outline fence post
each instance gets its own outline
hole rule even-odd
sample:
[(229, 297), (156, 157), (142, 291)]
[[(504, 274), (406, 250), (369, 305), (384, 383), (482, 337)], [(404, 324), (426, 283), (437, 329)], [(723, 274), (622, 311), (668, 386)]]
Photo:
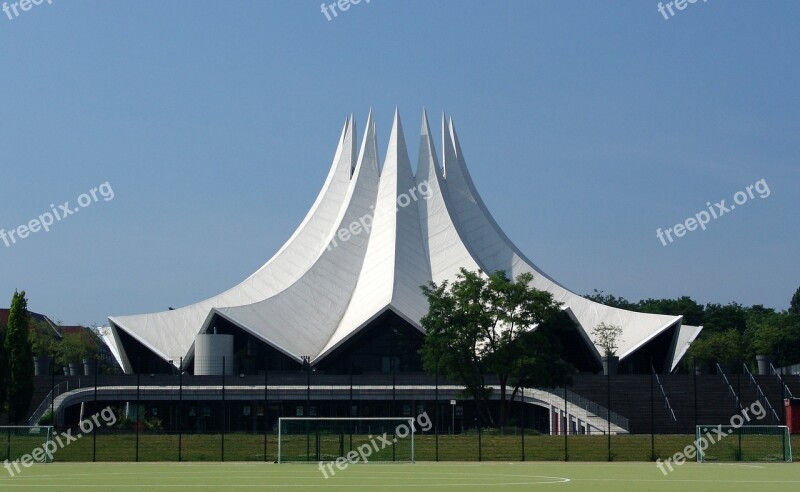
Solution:
[[(95, 415), (97, 414), (98, 392), (98, 368), (99, 364), (97, 355), (95, 355), (94, 388), (94, 394), (93, 411)], [(92, 433), (93, 441), (93, 462), (96, 462), (96, 441), (98, 429), (94, 429)]]
[[(352, 354), (349, 360), (349, 370), (350, 374), (349, 383), (349, 401), (348, 416), (353, 417), (353, 384), (354, 378), (353, 373)], [(354, 429), (353, 421), (348, 421), (349, 441), (349, 447), (348, 451), (352, 451), (353, 443), (353, 427)], [(355, 416), (360, 416), (360, 411), (356, 411), (357, 415)]]
[(267, 365), (267, 359), (268, 358), (264, 357), (264, 461), (266, 464), (267, 458), (267, 429), (269, 426), (269, 393), (267, 393), (267, 385), (269, 382), (269, 376), (267, 376), (269, 369)]
[[(392, 370), (391, 374), (392, 380), (392, 416), (397, 416), (396, 387), (396, 366), (393, 354), (390, 358), (390, 361)], [(395, 462), (396, 460), (396, 446), (392, 446), (392, 461)]]
[(225, 426), (227, 418), (226, 412), (225, 397), (225, 383), (226, 363), (226, 359), (224, 355), (222, 358), (222, 390), (221, 394), (222, 400), (222, 416), (221, 439), (221, 461), (224, 462), (225, 460)]
[[(565, 428), (564, 437), (564, 460), (565, 462), (569, 461), (568, 448), (568, 433)], [(567, 387), (565, 383), (564, 388), (564, 410), (565, 416), (568, 415)]]
[(608, 405), (607, 410), (607, 436), (608, 458), (608, 462), (612, 461), (611, 442), (611, 423), (610, 419), (611, 407), (611, 394), (612, 396), (611, 387), (611, 370), (608, 370), (607, 379), (607, 401)]
[(135, 446), (135, 459), (137, 463), (139, 460), (139, 444), (140, 412), (140, 359), (137, 359), (136, 380), (137, 389), (136, 390), (136, 414), (135, 429), (136, 433)]
[(651, 441), (651, 461), (655, 461), (655, 441), (654, 434), (655, 430), (654, 417), (654, 386), (655, 372), (651, 356), (650, 361), (651, 372), (650, 385), (650, 409)]
[(521, 416), (520, 418), (521, 438), (521, 449), (522, 461), (525, 462), (525, 410), (524, 391), (524, 387), (521, 387), (521, 408), (520, 412)]
[(317, 425), (315, 431), (316, 429), (315, 438), (315, 461), (320, 461), (320, 430), (319, 425)]
[(353, 417), (352, 413), (353, 401), (353, 370), (352, 355), (349, 360), (349, 403), (347, 413), (347, 417)]
[(439, 431), (440, 419), (439, 396), (439, 375), (438, 360), (437, 362), (435, 372), (435, 427), (435, 461), (438, 462), (439, 460)]
[(482, 440), (481, 425), (477, 418), (476, 420), (477, 424), (478, 442), (478, 461), (481, 462), (482, 460)]
[(302, 356), (303, 364), (307, 377), (306, 400), (304, 414), (306, 426), (306, 457), (307, 457), (306, 461), (310, 461), (310, 431), (308, 418), (310, 417), (310, 395), (311, 375), (310, 356)]
[[(742, 368), (740, 365), (737, 375), (737, 398), (739, 403), (739, 407), (738, 412), (742, 414), (743, 407), (741, 397), (742, 399), (741, 386), (741, 376)], [(743, 461), (742, 452), (742, 437), (741, 426), (738, 430), (738, 461)]]
[(694, 415), (694, 426), (693, 433), (696, 432), (697, 427), (698, 423), (698, 412), (697, 389), (697, 375), (696, 358), (693, 357), (692, 369), (693, 373), (693, 393)]
[(786, 386), (783, 382), (782, 376), (778, 376), (779, 392), (780, 390), (781, 398), (782, 420), (783, 425), (788, 425), (786, 413), (786, 406), (784, 402), (786, 398)]
[(180, 357), (179, 364), (179, 392), (178, 415), (178, 436), (179, 440), (178, 445), (178, 461), (181, 462), (182, 460), (182, 394), (182, 378), (183, 372), (182, 365), (183, 357)]
[(54, 411), (55, 390), (55, 357), (51, 361), (51, 424), (55, 431), (56, 425), (56, 417)]

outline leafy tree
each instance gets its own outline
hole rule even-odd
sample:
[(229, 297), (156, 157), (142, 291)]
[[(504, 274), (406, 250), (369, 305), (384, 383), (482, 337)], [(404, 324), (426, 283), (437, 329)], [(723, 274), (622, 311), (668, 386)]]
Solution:
[(789, 312), (795, 316), (800, 317), (800, 287), (798, 287), (791, 300), (790, 305)]
[(764, 323), (757, 326), (753, 333), (753, 336), (750, 343), (750, 347), (753, 352), (758, 355), (772, 355), (778, 350), (782, 341), (782, 333), (779, 327), (773, 324)]
[(564, 351), (561, 341), (569, 331), (575, 330), (575, 323), (569, 315), (561, 311), (541, 323), (536, 329), (525, 332), (521, 337), (518, 349), (520, 353), (516, 364), (512, 366), (509, 380), (514, 388), (511, 397), (512, 402), (520, 387), (539, 387), (550, 388), (572, 384), (571, 374), (576, 370), (561, 357)]
[(622, 297), (616, 297), (610, 294), (606, 294), (601, 290), (593, 289), (593, 294), (585, 295), (583, 297), (598, 303), (613, 307), (629, 310), (638, 310), (638, 305), (629, 301)]
[(33, 379), (34, 371), (29, 331), (29, 315), (27, 309), (27, 302), (24, 291), (14, 293), (11, 305), (6, 336), (4, 343), (8, 361), (8, 412), (9, 420), (16, 424), (25, 418), (33, 395), (34, 386)]
[(778, 313), (771, 309), (753, 306), (748, 311), (744, 337), (749, 356), (762, 355), (773, 355), (775, 349), (778, 341), (780, 330), (778, 327)]
[(58, 349), (57, 342), (51, 327), (42, 321), (37, 321), (32, 319), (30, 327), (30, 339), (33, 355), (36, 356), (55, 357)]
[(735, 329), (729, 329), (722, 332), (714, 332), (699, 338), (691, 345), (688, 352), (689, 356), (694, 358), (698, 362), (704, 364), (711, 364), (716, 362), (723, 363), (739, 363), (743, 361), (744, 355), (744, 346), (741, 334)]
[(684, 324), (695, 326), (703, 325), (705, 316), (705, 312), (704, 307), (688, 296), (683, 296), (676, 299), (649, 299), (640, 301), (635, 310), (646, 313), (670, 315), (674, 316), (683, 315), (683, 320)]
[(85, 330), (87, 333), (69, 333), (63, 336), (62, 340), (57, 346), (57, 354), (56, 359), (59, 365), (65, 366), (71, 363), (79, 363), (84, 359), (90, 359), (95, 357), (98, 351), (97, 346), (91, 334), (90, 330)]
[(771, 311), (749, 313), (745, 338), (748, 348), (748, 355), (751, 359), (757, 355), (770, 355), (778, 366), (788, 365), (800, 360), (800, 319), (786, 312), (779, 313)]
[(747, 313), (747, 309), (743, 306), (735, 302), (733, 302), (727, 305), (715, 304), (710, 303), (706, 305), (705, 311), (705, 315), (703, 320), (704, 332), (722, 332), (733, 329), (743, 334), (746, 328)]
[(722, 363), (736, 363), (741, 364), (744, 359), (744, 353), (745, 347), (742, 335), (738, 330), (733, 329), (729, 329), (725, 331), (717, 334), (718, 339), (717, 356), (718, 360)]
[(800, 363), (800, 317), (787, 313), (783, 317), (785, 321), (784, 330), (784, 338), (775, 354), (775, 361), (782, 366), (793, 364)]
[(428, 372), (442, 371), (445, 376), (463, 385), (476, 402), (481, 419), (492, 425), (496, 424), (488, 405), (491, 389), (486, 383), (486, 375), (496, 375), (500, 384), (500, 407), (499, 426), (505, 426), (508, 414), (508, 388), (512, 388), (512, 398), (524, 384), (531, 384), (539, 380), (552, 381), (564, 380), (568, 375), (566, 364), (553, 364), (552, 355), (547, 356), (538, 344), (554, 346), (553, 332), (559, 329), (556, 325), (540, 330), (534, 328), (551, 320), (560, 313), (560, 303), (554, 301), (551, 294), (528, 286), (534, 277), (530, 274), (521, 274), (512, 282), (501, 270), (487, 277), (480, 272), (471, 272), (462, 268), (452, 286), (446, 281), (438, 285), (433, 282), (421, 288), (429, 303), (429, 312), (420, 320), (427, 333), (422, 349), (423, 365)]
[(746, 329), (750, 326), (751, 322), (758, 320), (763, 317), (769, 317), (778, 314), (775, 309), (766, 307), (760, 304), (756, 305), (746, 308)]
[(592, 334), (595, 338), (595, 342), (603, 348), (605, 357), (610, 357), (615, 356), (618, 346), (617, 344), (623, 331), (621, 327), (613, 324), (600, 323), (592, 330)]

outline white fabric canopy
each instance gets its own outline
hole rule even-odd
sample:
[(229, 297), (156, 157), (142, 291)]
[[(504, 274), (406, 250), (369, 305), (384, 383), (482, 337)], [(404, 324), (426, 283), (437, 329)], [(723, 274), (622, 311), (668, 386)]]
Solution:
[(600, 323), (613, 324), (623, 328), (618, 353), (623, 361), (667, 329), (675, 328), (666, 370), (673, 370), (702, 327), (682, 326), (682, 317), (638, 313), (601, 305), (577, 295), (553, 280), (520, 252), (491, 217), (469, 174), (452, 120), (442, 119), (443, 170), (439, 164), (427, 120), (423, 113), (416, 176), (412, 173), (400, 117), (396, 114), (384, 163), (380, 174), (375, 125), (370, 112), (360, 150), (357, 156), (354, 118), (346, 120), (328, 177), (310, 211), (293, 235), (267, 263), (240, 284), (212, 298), (171, 311), (109, 318), (111, 330), (109, 337), (128, 371), (130, 367), (115, 330), (123, 330), (166, 361), (191, 358), (195, 336), (211, 329), (216, 318), (220, 316), (299, 362), (304, 355), (318, 362), (384, 312), (390, 309), (421, 331), (419, 320), (427, 311), (427, 302), (419, 288), (430, 281), (453, 280), (461, 267), (488, 272), (503, 270), (511, 277), (527, 272), (534, 274), (533, 287), (551, 292), (577, 323), (583, 339), (592, 344), (591, 330)]

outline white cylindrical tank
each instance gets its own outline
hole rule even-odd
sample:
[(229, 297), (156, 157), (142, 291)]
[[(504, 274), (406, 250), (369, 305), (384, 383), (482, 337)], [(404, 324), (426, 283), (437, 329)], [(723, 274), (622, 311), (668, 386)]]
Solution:
[(218, 376), (223, 375), (223, 357), (224, 359), (224, 373), (227, 377), (233, 375), (233, 366), (234, 339), (233, 335), (211, 334), (200, 334), (195, 338), (194, 353), (194, 375), (209, 375)]

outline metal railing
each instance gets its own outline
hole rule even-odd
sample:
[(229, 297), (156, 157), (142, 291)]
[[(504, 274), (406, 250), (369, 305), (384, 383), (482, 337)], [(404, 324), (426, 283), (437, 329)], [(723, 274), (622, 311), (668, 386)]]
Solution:
[(794, 396), (787, 384), (785, 382), (779, 370), (775, 368), (771, 362), (770, 364), (770, 373), (774, 375), (778, 378), (780, 384), (782, 385), (784, 393), (784, 397), (787, 396), (794, 399)]
[(743, 408), (741, 404), (740, 398), (730, 383), (725, 373), (719, 363), (716, 363), (715, 365), (719, 375), (721, 375), (726, 386), (727, 386), (730, 393), (734, 398), (737, 409), (738, 412)]
[[(340, 375), (313, 374), (310, 385), (315, 400), (320, 398), (337, 399), (353, 389), (360, 399), (367, 395), (378, 400), (391, 398), (385, 388), (394, 388), (405, 396), (413, 392), (417, 398), (431, 398), (435, 392), (435, 378), (422, 374), (399, 375), (394, 379), (384, 374)], [(141, 387), (143, 391), (151, 392), (158, 388), (167, 391), (178, 391), (177, 375), (149, 374), (144, 376), (126, 375), (101, 375), (97, 382), (105, 397), (112, 395), (124, 399), (129, 397), (130, 388)], [(263, 393), (264, 375), (239, 375), (229, 378), (223, 383), (223, 377), (183, 375), (182, 384), (185, 392), (202, 392), (225, 384), (231, 393)], [(29, 419), (29, 425), (36, 425), (55, 402), (56, 414), (66, 404), (63, 395), (71, 402), (86, 397), (80, 390), (93, 388), (94, 378), (73, 378), (61, 382), (43, 399)], [(630, 430), (630, 420), (614, 411), (608, 412), (607, 408), (568, 389), (565, 397), (569, 406), (604, 420), (610, 415), (611, 423), (625, 430)], [(287, 373), (283, 374), (269, 374), (269, 386), (271, 391), (284, 392), (295, 389), (304, 391), (298, 397), (303, 397), (308, 381), (306, 374)], [(442, 380), (438, 385), (441, 395), (451, 398), (464, 390), (463, 386)], [(541, 393), (548, 393), (547, 401), (551, 399), (554, 405), (564, 405), (564, 388), (550, 389), (542, 388)]]
[(671, 418), (673, 422), (678, 422), (674, 411), (670, 403), (664, 387), (657, 373), (651, 363), (651, 369), (652, 373), (664, 399), (665, 407), (668, 411)]
[[(566, 393), (566, 400), (569, 404), (574, 405), (593, 415), (608, 420), (613, 424), (629, 431), (630, 427), (629, 419), (613, 411), (609, 413), (606, 407), (575, 393), (567, 388)], [(552, 393), (563, 401), (565, 392), (564, 388), (554, 388)]]
[(773, 407), (764, 393), (761, 387), (747, 366), (743, 362), (742, 366), (745, 374), (749, 377), (750, 383), (752, 385), (755, 387), (758, 395), (758, 400), (765, 404), (768, 409), (771, 413), (772, 417), (775, 422), (780, 422), (781, 420), (777, 413)]
[(60, 383), (51, 390), (33, 413), (28, 421), (28, 425), (31, 426), (37, 425), (39, 421), (51, 407), (53, 399), (66, 392), (69, 391), (69, 380)]

